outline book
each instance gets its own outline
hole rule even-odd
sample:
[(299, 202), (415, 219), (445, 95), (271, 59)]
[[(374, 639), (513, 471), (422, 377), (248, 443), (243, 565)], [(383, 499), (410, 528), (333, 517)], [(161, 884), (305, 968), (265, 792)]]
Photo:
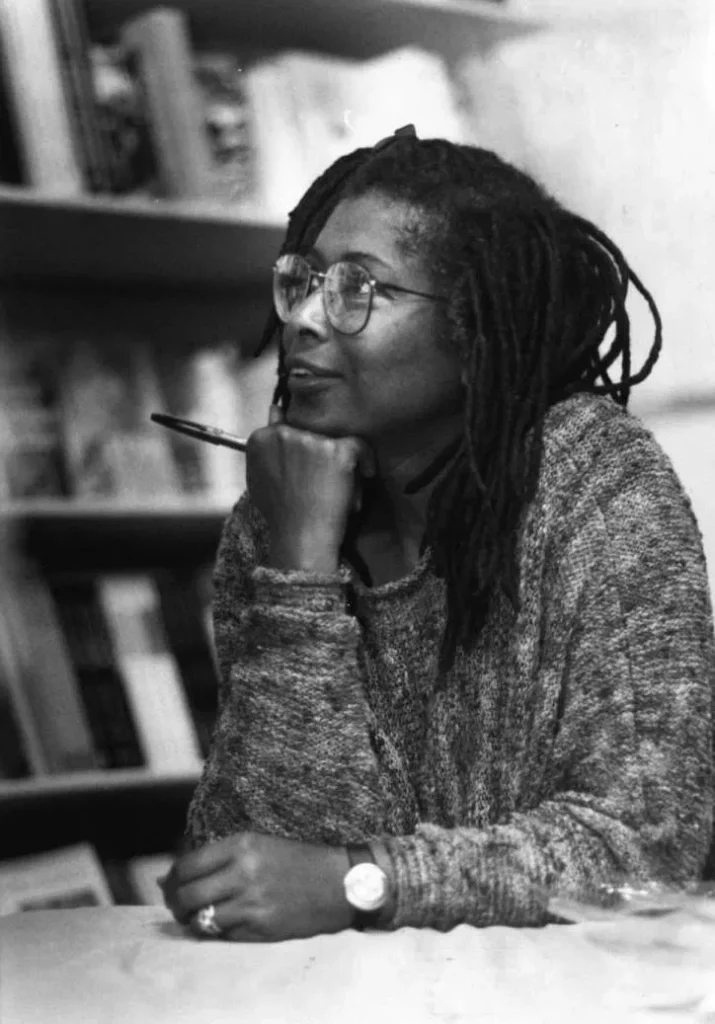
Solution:
[[(242, 424), (242, 405), (240, 383), (241, 356), (235, 344), (220, 342), (214, 345), (163, 347), (156, 355), (156, 367), (165, 409), (172, 415), (219, 427), (242, 436), (239, 432)], [(232, 505), (246, 489), (245, 456), (233, 450), (200, 442), (172, 431), (167, 437), (180, 477), (180, 485), (185, 493)]]
[(212, 194), (212, 159), (209, 138), (205, 127), (203, 106), (197, 85), (186, 13), (177, 8), (155, 7), (127, 21), (122, 27), (121, 39), (131, 65), (135, 70), (145, 97), (163, 194), (170, 197), (205, 198)]
[(0, 613), (11, 631), (16, 655), (16, 670), (43, 754), (43, 771), (54, 775), (89, 770), (99, 767), (100, 763), (62, 627), (56, 613), (54, 602), (41, 573), (26, 561), (13, 575), (10, 594), (0, 595)]
[(84, 7), (84, 0), (53, 0), (52, 11), (66, 104), (68, 108), (76, 147), (81, 163), (86, 191), (104, 193), (112, 191), (112, 169), (96, 102), (91, 54), (91, 45)]
[(183, 487), (168, 437), (151, 423), (149, 415), (163, 404), (150, 348), (130, 339), (115, 341), (108, 337), (101, 345), (81, 336), (68, 344), (65, 358), (59, 370), (61, 402), (60, 407), (61, 431), (71, 493), (77, 497), (118, 499), (127, 502), (147, 501), (181, 496)]
[(103, 147), (110, 173), (110, 189), (113, 194), (122, 196), (156, 198), (161, 194), (158, 163), (150, 128), (150, 116), (139, 77), (123, 46), (118, 43), (110, 45), (91, 45), (89, 56), (96, 113)]
[(17, 637), (11, 626), (14, 604), (14, 592), (13, 581), (17, 557), (18, 541), (15, 529), (10, 528), (7, 521), (0, 520), (0, 696), (4, 726), (3, 731), (9, 745), (4, 741), (0, 751), (0, 761), (3, 765), (3, 774), (10, 778), (28, 775), (45, 775), (49, 770), (46, 757), (23, 682), (22, 665)]
[(148, 574), (124, 573), (99, 576), (97, 583), (100, 601), (112, 635), (118, 668), (122, 676), (148, 767), (157, 772), (199, 770), (201, 766), (201, 752), (176, 662), (166, 643), (156, 585)]
[(13, 106), (8, 69), (6, 62), (0, 60), (0, 181), (6, 184), (17, 185), (26, 185), (20, 145), (19, 127)]
[(70, 114), (66, 102), (50, 0), (0, 0), (0, 38), (3, 60), (8, 70), (7, 79), (18, 130), (18, 142), (25, 175), (29, 184), (48, 193), (64, 196), (77, 196), (84, 192), (83, 172), (75, 148)]
[(235, 53), (217, 51), (199, 52), (193, 54), (193, 70), (195, 85), (201, 104), (204, 132), (209, 144), (210, 170), (209, 192), (212, 198), (231, 203), (234, 211), (252, 212), (257, 185), (254, 162), (254, 146), (251, 134), (247, 94), (244, 82), (245, 76), (240, 57)]
[(21, 726), (16, 710), (6, 672), (3, 655), (0, 655), (0, 779), (9, 780), (25, 778), (31, 776), (31, 770)]
[(166, 875), (173, 865), (174, 857), (168, 853), (163, 853), (132, 858), (127, 862), (126, 869), (134, 898), (139, 904), (164, 906), (163, 893), (158, 884), (157, 879)]
[(248, 130), (252, 145), (253, 189), (252, 201), (253, 215), (269, 223), (285, 224), (289, 213), (296, 205), (310, 182), (310, 172), (299, 124), (295, 116), (291, 90), (292, 86), (282, 59), (278, 56), (255, 61), (245, 72), (243, 85), (247, 99)]
[(94, 847), (85, 842), (38, 854), (0, 862), (0, 916), (27, 911), (113, 905), (114, 900), (100, 860)]
[(162, 618), (169, 645), (177, 662), (203, 757), (208, 755), (217, 712), (218, 694), (218, 678), (214, 653), (206, 628), (206, 612), (197, 582), (197, 572), (195, 567), (177, 567), (158, 570), (154, 573), (160, 597)]
[(402, 125), (413, 122), (420, 138), (445, 137), (458, 142), (467, 140), (459, 104), (459, 96), (442, 56), (415, 46), (407, 46), (365, 61), (300, 51), (288, 51), (267, 60), (258, 61), (246, 71), (245, 86), (249, 101), (250, 133), (254, 142), (256, 175), (260, 186), (255, 200), (263, 216), (283, 221), (312, 182), (335, 160), (359, 147), (370, 147)]
[(117, 664), (111, 636), (99, 598), (96, 578), (86, 574), (71, 576), (57, 575), (48, 581), (72, 659), (81, 697), (90, 726), (101, 769), (115, 769), (145, 767), (146, 761), (138, 729)]
[(59, 398), (46, 345), (27, 333), (20, 339), (10, 329), (4, 317), (0, 312), (0, 501), (9, 502), (66, 495), (68, 485), (62, 437), (59, 420)]

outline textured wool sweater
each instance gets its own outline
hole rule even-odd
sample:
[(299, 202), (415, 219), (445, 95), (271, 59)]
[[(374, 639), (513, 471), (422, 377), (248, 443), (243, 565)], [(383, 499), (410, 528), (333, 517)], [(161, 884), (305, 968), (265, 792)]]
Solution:
[(327, 844), (382, 839), (393, 865), (396, 909), (390, 928), (544, 924), (549, 892), (582, 895), (600, 884), (650, 878), (680, 884), (699, 878), (711, 839), (714, 796), (713, 737), (715, 678), (715, 636), (701, 536), (688, 500), (668, 458), (644, 424), (609, 399), (582, 393), (554, 406), (547, 415), (538, 491), (522, 515), (518, 538), (519, 610), (499, 595), (472, 651), (459, 651), (452, 669), (440, 679), (437, 664), (446, 613), (445, 584), (432, 570), (429, 545), (411, 574), (382, 586), (368, 587), (344, 558), (336, 575), (279, 571), (261, 566), (267, 554), (266, 522), (244, 493), (225, 523), (215, 569), (214, 637), (221, 671), (219, 709), (213, 744), (189, 810), (187, 834), (195, 846), (247, 829)]

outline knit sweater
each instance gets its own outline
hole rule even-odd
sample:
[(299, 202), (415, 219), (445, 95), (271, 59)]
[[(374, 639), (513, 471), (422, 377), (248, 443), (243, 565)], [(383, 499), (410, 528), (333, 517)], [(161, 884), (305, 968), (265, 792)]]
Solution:
[(667, 456), (643, 423), (608, 398), (581, 394), (553, 406), (545, 421), (543, 457), (536, 495), (522, 514), (517, 543), (520, 609), (499, 595), (471, 652), (459, 650), (451, 671), (438, 678), (438, 654), (446, 617), (445, 583), (432, 572), (429, 545), (411, 574), (383, 585), (368, 587), (344, 558), (334, 576), (266, 568), (267, 523), (244, 493), (224, 525), (215, 568), (214, 636), (221, 673), (218, 716), (210, 754), (190, 806), (186, 833), (195, 846), (247, 829), (331, 845), (380, 838), (392, 862), (397, 905), (390, 929), (408, 926), (447, 930), (457, 925), (539, 925), (551, 920), (546, 907), (549, 892), (580, 896), (605, 883), (652, 879), (678, 885), (699, 878), (711, 839), (714, 797), (715, 637), (702, 540), (691, 506)]

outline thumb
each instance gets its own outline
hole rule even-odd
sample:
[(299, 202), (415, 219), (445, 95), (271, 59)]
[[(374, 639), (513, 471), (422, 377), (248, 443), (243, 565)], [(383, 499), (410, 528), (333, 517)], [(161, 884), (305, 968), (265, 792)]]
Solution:
[(284, 422), (284, 414), (280, 406), (271, 404), (269, 411), (268, 425), (272, 425)]

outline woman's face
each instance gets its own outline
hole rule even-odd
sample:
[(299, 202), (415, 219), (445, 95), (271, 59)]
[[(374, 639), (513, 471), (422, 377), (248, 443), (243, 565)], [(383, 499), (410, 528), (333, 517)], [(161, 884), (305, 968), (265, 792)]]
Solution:
[[(358, 335), (341, 335), (326, 319), (319, 287), (295, 311), (289, 324), (284, 325), (283, 342), (287, 362), (299, 357), (337, 376), (317, 388), (303, 390), (289, 383), (291, 399), (286, 422), (294, 427), (332, 436), (359, 436), (396, 455), (411, 453), (448, 430), (453, 437), (455, 423), (461, 423), (462, 391), (458, 359), (436, 344), (439, 303), (402, 292), (375, 294), (368, 323)], [(362, 265), (376, 280), (430, 293), (437, 291), (425, 267), (417, 260), (405, 256), (400, 245), (401, 231), (411, 212), (406, 205), (372, 194), (339, 203), (315, 243), (311, 260), (316, 269), (323, 270), (336, 261), (349, 259)]]

